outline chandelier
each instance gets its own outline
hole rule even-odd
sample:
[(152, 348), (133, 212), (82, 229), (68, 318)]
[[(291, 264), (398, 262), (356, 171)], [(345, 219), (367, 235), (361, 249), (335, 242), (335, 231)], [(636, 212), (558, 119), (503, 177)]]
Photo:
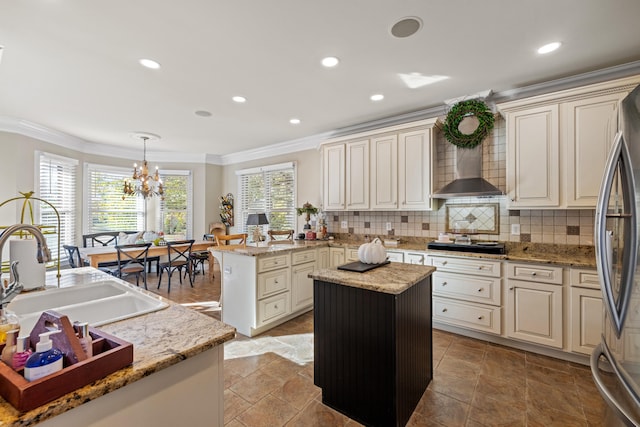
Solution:
[(137, 164), (134, 164), (133, 174), (131, 179), (125, 179), (122, 199), (124, 200), (126, 196), (133, 196), (131, 195), (141, 196), (146, 199), (151, 197), (158, 196), (164, 201), (164, 192), (162, 180), (160, 178), (157, 165), (153, 175), (149, 175), (148, 164), (146, 158), (146, 146), (147, 140), (160, 138), (149, 134), (136, 134), (135, 136), (143, 140), (144, 147), (143, 162), (139, 169)]

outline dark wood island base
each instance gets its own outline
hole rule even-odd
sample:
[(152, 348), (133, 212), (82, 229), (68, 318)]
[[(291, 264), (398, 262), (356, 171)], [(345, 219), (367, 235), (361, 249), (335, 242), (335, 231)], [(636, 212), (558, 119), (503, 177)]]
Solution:
[[(314, 279), (314, 383), (322, 389), (322, 402), (366, 426), (405, 426), (432, 378), (431, 269), (427, 276), (398, 293), (390, 293), (321, 280)], [(374, 271), (367, 273), (346, 273), (358, 275), (360, 280), (367, 274), (376, 275)]]

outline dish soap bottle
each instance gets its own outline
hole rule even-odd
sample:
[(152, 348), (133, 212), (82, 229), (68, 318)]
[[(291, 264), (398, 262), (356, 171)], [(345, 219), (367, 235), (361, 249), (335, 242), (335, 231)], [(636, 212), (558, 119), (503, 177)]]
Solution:
[(16, 340), (19, 330), (20, 329), (13, 329), (6, 332), (6, 343), (1, 353), (0, 358), (3, 362), (12, 367), (13, 356), (16, 351)]
[(63, 369), (63, 353), (58, 349), (53, 347), (50, 335), (61, 331), (56, 330), (39, 334), (39, 341), (36, 345), (36, 352), (29, 357), (26, 362), (24, 372), (24, 377), (30, 382), (59, 371)]
[(17, 371), (25, 366), (26, 362), (31, 355), (33, 351), (28, 347), (27, 343), (29, 339), (28, 335), (24, 336), (19, 336), (17, 339), (16, 350), (13, 356), (12, 365), (13, 369)]

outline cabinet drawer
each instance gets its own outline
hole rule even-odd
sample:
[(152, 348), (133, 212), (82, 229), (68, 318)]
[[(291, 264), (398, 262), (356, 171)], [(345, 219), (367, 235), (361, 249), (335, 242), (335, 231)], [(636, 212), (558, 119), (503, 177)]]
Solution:
[(426, 254), (422, 253), (412, 252), (407, 252), (405, 255), (405, 262), (411, 264), (413, 264), (424, 265), (426, 260)]
[(469, 301), (500, 306), (501, 302), (501, 278), (488, 278), (438, 272), (434, 272), (433, 277), (433, 294)]
[(292, 265), (295, 265), (303, 263), (315, 261), (316, 259), (316, 251), (314, 248), (313, 250), (298, 251), (292, 252)]
[(349, 262), (357, 261), (359, 260), (358, 253), (358, 248), (346, 248), (346, 261)]
[(427, 258), (427, 265), (431, 265), (435, 267), (440, 271), (494, 277), (500, 277), (501, 273), (501, 262), (474, 258), (462, 258), (444, 257), (428, 255)]
[(524, 264), (508, 263), (508, 277), (516, 279), (532, 281), (543, 283), (562, 285), (563, 277), (563, 268), (551, 266), (531, 264)]
[(258, 257), (258, 273), (268, 271), (279, 268), (287, 267), (289, 264), (289, 259), (288, 255), (280, 255), (276, 256)]
[(280, 269), (274, 271), (258, 274), (258, 300), (290, 289), (289, 280), (289, 269)]
[(288, 314), (290, 310), (289, 308), (290, 304), (290, 292), (286, 292), (258, 301), (258, 305), (257, 328), (271, 321), (275, 320)]
[(589, 288), (596, 289), (600, 289), (600, 284), (598, 275), (596, 270), (590, 269), (582, 269), (572, 268), (570, 271), (570, 280), (571, 286)]
[(433, 320), (468, 328), (497, 334), (501, 334), (501, 324), (500, 307), (486, 306), (479, 304), (459, 302), (437, 297), (433, 297)]
[(387, 250), (387, 255), (388, 259), (392, 262), (396, 262), (403, 263), (404, 261), (404, 253), (400, 251), (391, 251)]

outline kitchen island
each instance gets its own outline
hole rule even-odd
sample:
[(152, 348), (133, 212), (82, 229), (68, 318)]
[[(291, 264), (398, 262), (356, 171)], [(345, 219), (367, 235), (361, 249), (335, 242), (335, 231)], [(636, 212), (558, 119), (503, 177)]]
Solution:
[[(179, 425), (187, 419), (191, 426), (223, 426), (223, 343), (235, 337), (235, 329), (214, 319), (164, 299), (168, 304), (167, 308), (147, 314), (100, 326), (99, 329), (133, 344), (134, 356), (132, 365), (33, 410), (21, 413), (0, 397), (0, 426), (26, 426), (30, 425), (78, 427), (112, 426), (117, 425), (162, 426)], [(91, 267), (62, 270), (60, 287), (76, 286), (108, 280), (120, 280)], [(47, 276), (47, 285), (56, 285), (58, 279), (50, 272)]]
[(309, 275), (314, 279), (314, 383), (322, 389), (322, 402), (361, 423), (370, 426), (405, 426), (432, 378), (431, 275), (436, 268), (410, 264), (391, 263), (363, 273), (329, 269), (318, 270)]

